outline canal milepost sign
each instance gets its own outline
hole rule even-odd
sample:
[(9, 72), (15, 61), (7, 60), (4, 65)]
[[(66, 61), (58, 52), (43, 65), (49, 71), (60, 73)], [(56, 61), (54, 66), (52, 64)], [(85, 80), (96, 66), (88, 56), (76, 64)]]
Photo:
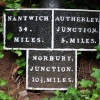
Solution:
[[(5, 47), (8, 48), (51, 48), (51, 40), (52, 32), (51, 34), (52, 30), (51, 29), (52, 11), (48, 10), (37, 10), (39, 11), (35, 10), (20, 10), (17, 12), (17, 16), (13, 16), (13, 11), (11, 11), (13, 10), (9, 11), (9, 13), (5, 15), (4, 19), (7, 19), (3, 22), (5, 22), (5, 27), (6, 25), (5, 30), (6, 28), (5, 33)], [(13, 38), (10, 40), (6, 40), (7, 36), (10, 32), (11, 33), (13, 34)]]
[[(8, 14), (4, 14), (4, 35), (5, 49), (10, 49), (14, 48), (27, 49), (78, 49), (76, 50), (83, 49), (94, 49), (94, 45), (95, 46), (99, 44), (99, 13), (100, 11), (79, 10), (75, 10), (59, 9), (45, 9), (47, 10), (41, 9), (20, 9), (22, 10), (17, 10), (17, 15), (15, 16), (13, 16), (13, 10), (8, 10), (9, 12)], [(7, 40), (7, 35), (10, 33), (14, 34), (11, 40)]]
[[(95, 50), (94, 47), (98, 45), (100, 41), (99, 36), (100, 26), (99, 21), (100, 15), (100, 11), (88, 10), (82, 10), (54, 9), (20, 9), (16, 10), (17, 15), (15, 17), (13, 14), (14, 9), (9, 9), (7, 10), (8, 14), (4, 14), (4, 49), (7, 50), (16, 49), (27, 50), (27, 54), (26, 59), (27, 59), (26, 74), (26, 87), (27, 89), (36, 90), (57, 90), (55, 89), (61, 90), (65, 90), (71, 85), (75, 87), (77, 87), (77, 50), (85, 51), (90, 50)], [(12, 38), (8, 40), (8, 38), (9, 34), (13, 34)]]
[(75, 51), (37, 51), (31, 50), (27, 52), (28, 59), (27, 64), (28, 62), (27, 67), (27, 80), (26, 85), (27, 89), (40, 90), (54, 90), (58, 89), (61, 90), (65, 90), (71, 85), (75, 87), (76, 87), (77, 79), (77, 71), (76, 64), (77, 60), (75, 59), (76, 55)]
[(54, 42), (55, 40), (54, 47), (57, 48), (64, 48), (81, 49), (94, 49), (94, 45), (95, 46), (99, 44), (99, 12), (95, 12), (81, 11), (65, 11), (67, 10), (59, 11), (57, 10), (55, 11), (54, 22), (55, 20), (54, 24), (55, 28), (54, 26)]

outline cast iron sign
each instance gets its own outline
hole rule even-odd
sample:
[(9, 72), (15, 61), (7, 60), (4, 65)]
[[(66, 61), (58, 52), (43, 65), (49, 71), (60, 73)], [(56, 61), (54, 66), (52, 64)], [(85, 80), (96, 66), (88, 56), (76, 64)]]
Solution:
[(58, 89), (61, 90), (65, 90), (71, 85), (75, 87), (76, 87), (77, 79), (77, 73), (76, 62), (77, 62), (75, 58), (76, 56), (76, 55), (75, 51), (48, 51), (50, 50), (44, 51), (37, 51), (31, 50), (27, 52), (27, 68), (26, 72), (27, 78), (26, 85), (27, 89), (40, 90), (54, 90)]

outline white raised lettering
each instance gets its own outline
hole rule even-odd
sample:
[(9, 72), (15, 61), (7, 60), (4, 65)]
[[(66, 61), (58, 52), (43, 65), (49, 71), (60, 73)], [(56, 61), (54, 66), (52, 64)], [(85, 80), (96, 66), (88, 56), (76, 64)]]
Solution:
[(19, 37), (14, 37), (14, 42), (19, 42)]

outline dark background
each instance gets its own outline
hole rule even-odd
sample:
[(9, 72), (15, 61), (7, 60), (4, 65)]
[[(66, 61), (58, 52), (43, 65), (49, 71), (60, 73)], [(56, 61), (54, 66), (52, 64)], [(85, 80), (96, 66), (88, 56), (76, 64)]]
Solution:
[[(76, 9), (74, 8), (79, 9), (90, 9), (99, 10), (100, 8), (100, 0), (63, 0), (67, 9), (74, 9), (72, 8)], [(22, 6), (23, 5), (24, 6), (31, 7), (31, 4), (39, 4), (41, 0), (23, 0)]]

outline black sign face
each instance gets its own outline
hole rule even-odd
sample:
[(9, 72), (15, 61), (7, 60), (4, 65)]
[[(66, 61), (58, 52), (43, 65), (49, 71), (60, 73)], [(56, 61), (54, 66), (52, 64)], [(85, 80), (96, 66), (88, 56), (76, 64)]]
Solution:
[(51, 30), (52, 32), (51, 27), (52, 27), (51, 23), (52, 25), (51, 19), (52, 21), (52, 11), (48, 10), (21, 10), (17, 11), (17, 16), (13, 16), (13, 11), (9, 11), (9, 14), (6, 14), (6, 33), (5, 37), (6, 39), (9, 33), (12, 33), (13, 34), (13, 38), (10, 40), (5, 39), (7, 40), (5, 42), (6, 48), (51, 48), (51, 37), (52, 35)]
[(27, 78), (26, 85), (27, 89), (40, 90), (55, 90), (57, 89), (62, 90), (66, 90), (71, 84), (75, 87), (76, 87), (77, 79), (77, 75), (75, 63), (77, 62), (75, 58), (76, 56), (75, 51), (38, 51), (30, 50), (29, 52), (28, 50), (27, 56), (28, 60), (27, 67), (27, 73), (26, 71)]
[(55, 28), (54, 29), (54, 48), (65, 48), (82, 49), (92, 49), (97, 45), (99, 44), (99, 12), (80, 11), (59, 11), (57, 10), (55, 11), (54, 22), (55, 20), (54, 24)]
[[(32, 10), (27, 9), (25, 10), (18, 10), (17, 12), (17, 16), (13, 16), (13, 10), (9, 10), (9, 14), (4, 14), (4, 29), (5, 43), (5, 48), (9, 49), (16, 48), (25, 48), (25, 50), (28, 49), (34, 49), (32, 48), (39, 49), (81, 49), (94, 49), (95, 46), (99, 44), (99, 11), (80, 10), (75, 10), (57, 9), (45, 9), (47, 10), (41, 9), (30, 9)], [(7, 40), (7, 37), (9, 33), (12, 33), (13, 34), (13, 38), (11, 40)]]

